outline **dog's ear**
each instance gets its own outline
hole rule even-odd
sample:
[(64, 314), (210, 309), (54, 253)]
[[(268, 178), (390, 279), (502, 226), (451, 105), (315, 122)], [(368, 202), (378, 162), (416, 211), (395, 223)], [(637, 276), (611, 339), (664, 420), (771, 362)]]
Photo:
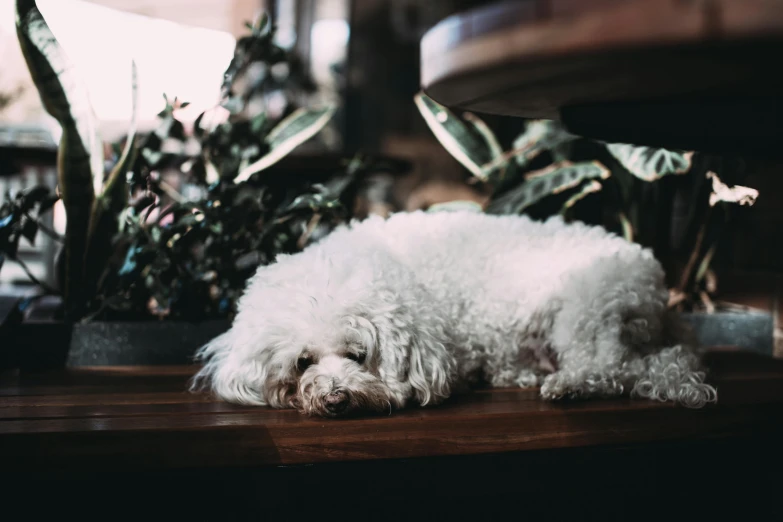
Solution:
[(423, 406), (429, 404), (437, 404), (449, 396), (456, 373), (456, 362), (453, 356), (444, 345), (424, 332), (416, 332), (411, 337), (409, 356), (408, 381), (414, 390), (417, 401)]
[(204, 363), (200, 371), (196, 374), (191, 383), (191, 391), (209, 389), (223, 400), (254, 405), (266, 405), (267, 402), (258, 383), (262, 382), (266, 377), (265, 373), (262, 367), (253, 360), (243, 361), (241, 356), (242, 348), (232, 329), (210, 341), (196, 353), (196, 360)]
[(285, 358), (270, 346), (255, 350), (248, 350), (248, 339), (239, 339), (233, 329), (215, 338), (197, 352), (196, 359), (205, 363), (191, 382), (191, 391), (209, 389), (222, 399), (230, 402), (254, 405), (267, 405), (275, 407), (291, 407), (296, 393), (296, 380), (290, 377), (291, 369), (287, 367)]
[(426, 330), (422, 324), (434, 329), (439, 328), (438, 321), (416, 318), (402, 307), (396, 307), (375, 315), (371, 320), (377, 334), (378, 351), (382, 370), (384, 374), (410, 386), (413, 397), (420, 405), (436, 404), (449, 396), (456, 374), (457, 367), (455, 358), (450, 352), (438, 339), (444, 338), (442, 332)]
[(378, 340), (378, 331), (372, 321), (364, 315), (358, 314), (356, 315), (349, 315), (344, 318), (345, 324), (345, 336), (347, 341), (361, 345), (366, 351), (367, 360), (373, 363), (377, 362)]

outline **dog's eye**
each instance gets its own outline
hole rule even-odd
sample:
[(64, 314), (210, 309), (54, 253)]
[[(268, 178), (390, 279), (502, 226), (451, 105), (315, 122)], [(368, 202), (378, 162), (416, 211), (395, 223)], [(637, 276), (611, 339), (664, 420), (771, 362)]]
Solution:
[(301, 372), (303, 372), (309, 367), (313, 364), (313, 362), (312, 358), (307, 356), (302, 356), (304, 357), (300, 357), (297, 361), (297, 369)]
[(363, 364), (366, 358), (366, 352), (357, 353), (359, 354), (351, 352), (346, 355), (347, 358), (356, 362), (359, 364)]

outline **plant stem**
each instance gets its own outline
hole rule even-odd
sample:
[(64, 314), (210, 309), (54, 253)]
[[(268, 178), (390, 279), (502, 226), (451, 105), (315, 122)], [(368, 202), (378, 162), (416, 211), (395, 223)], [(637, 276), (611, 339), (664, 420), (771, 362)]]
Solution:
[(185, 202), (185, 198), (173, 187), (164, 180), (159, 180), (159, 186), (168, 197), (177, 203), (181, 203)]
[(20, 259), (18, 257), (9, 255), (9, 259), (16, 262), (23, 270), (31, 281), (45, 290), (48, 294), (52, 294), (56, 295), (57, 293), (54, 289), (34, 276), (27, 265)]
[(709, 221), (711, 216), (712, 207), (708, 207), (696, 237), (695, 244), (688, 261), (681, 275), (680, 281), (677, 289), (682, 292), (685, 292), (685, 289), (697, 264)]
[(37, 225), (40, 231), (54, 240), (60, 243), (64, 243), (64, 238), (59, 234), (49, 227), (41, 222), (40, 219), (33, 219), (30, 215), (25, 213), (24, 216), (28, 219), (34, 221)]
[(517, 156), (529, 151), (534, 147), (535, 143), (531, 143), (524, 146), (507, 151), (490, 161), (480, 166), (481, 170), (485, 172), (501, 166), (510, 160)]

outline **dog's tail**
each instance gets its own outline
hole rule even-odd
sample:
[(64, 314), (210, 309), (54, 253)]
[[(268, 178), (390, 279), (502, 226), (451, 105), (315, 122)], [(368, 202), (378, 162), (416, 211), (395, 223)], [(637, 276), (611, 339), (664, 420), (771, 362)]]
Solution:
[(701, 367), (700, 357), (697, 351), (685, 345), (680, 344), (646, 356), (642, 360), (643, 365), (631, 393), (635, 396), (661, 401), (673, 401), (690, 408), (700, 408), (709, 403), (717, 401), (717, 390), (712, 386), (704, 382), (705, 374)]

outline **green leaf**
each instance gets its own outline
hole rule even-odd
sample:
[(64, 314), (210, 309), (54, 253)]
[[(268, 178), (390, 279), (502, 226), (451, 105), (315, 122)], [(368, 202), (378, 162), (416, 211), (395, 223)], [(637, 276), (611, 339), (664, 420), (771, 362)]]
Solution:
[(103, 187), (103, 144), (99, 134), (96, 119), (85, 87), (81, 81), (74, 66), (59, 44), (33, 0), (16, 0), (16, 25), (19, 42), (29, 70), (45, 108), (60, 124), (62, 131), (58, 161), (59, 187), (66, 213), (66, 224), (64, 298), (68, 319), (80, 318), (84, 312), (83, 288), (84, 264), (91, 208), (95, 195)]
[(606, 146), (609, 152), (634, 176), (645, 181), (652, 182), (664, 176), (674, 174), (674, 175), (687, 173), (691, 169), (693, 152), (675, 151), (658, 148), (613, 143)]
[[(489, 164), (489, 168), (486, 164), (481, 167), (486, 180), (494, 182), (502, 181), (506, 176), (509, 165), (508, 160), (503, 157), (504, 152), (496, 136), (485, 122), (470, 112), (463, 113), (464, 120), (471, 124), (475, 130), (484, 140), (489, 148), (492, 159)], [(498, 162), (497, 166), (493, 165)]]
[(275, 126), (266, 138), (266, 142), (269, 147), (269, 152), (253, 163), (241, 170), (234, 181), (238, 183), (247, 180), (250, 176), (267, 168), (276, 163), (296, 148), (319, 132), (330, 120), (336, 111), (336, 107), (332, 105), (319, 108), (301, 108), (295, 111)]
[(36, 186), (16, 194), (16, 198), (19, 202), (19, 208), (22, 213), (26, 213), (33, 209), (35, 205), (43, 202), (46, 197), (50, 195), (50, 188), (43, 186)]
[(527, 123), (525, 132), (516, 138), (513, 144), (513, 148), (510, 152), (519, 166), (523, 167), (540, 154), (546, 151), (552, 151), (559, 148), (566, 143), (578, 139), (578, 137), (568, 132), (561, 123), (551, 120), (532, 120)]
[(475, 115), (469, 112), (465, 112), (463, 115), (464, 120), (471, 124), (474, 127), (475, 131), (479, 133), (486, 143), (493, 159), (499, 156), (503, 153), (503, 150), (495, 135), (485, 122)]
[(127, 200), (127, 190), (125, 190), (126, 175), (135, 158), (134, 149), (137, 129), (138, 107), (138, 88), (137, 67), (134, 60), (131, 64), (132, 74), (132, 108), (131, 119), (129, 129), (127, 134), (125, 146), (121, 155), (109, 176), (105, 187), (99, 197), (101, 199), (111, 199), (112, 197), (121, 199), (123, 207)]
[(716, 244), (713, 244), (708, 250), (705, 254), (699, 265), (698, 269), (695, 276), (695, 280), (697, 283), (702, 281), (706, 275), (709, 269), (711, 262), (716, 250)]
[(340, 201), (325, 194), (306, 194), (296, 197), (292, 203), (279, 211), (281, 215), (295, 211), (307, 209), (317, 211), (327, 209), (335, 208), (340, 206)]
[(74, 135), (68, 143), (72, 144), (65, 161), (71, 161), (88, 168), (93, 184), (95, 191), (99, 190), (103, 183), (103, 143), (99, 133), (97, 120), (89, 98), (88, 92), (75, 66), (60, 45), (39, 10), (34, 0), (17, 0), (16, 22), (18, 39), (30, 72), (45, 108), (50, 115), (54, 117), (63, 128), (63, 133), (68, 132)]
[(633, 226), (627, 216), (622, 211), (618, 215), (618, 219), (620, 220), (623, 232), (623, 236), (627, 241), (632, 242), (634, 241), (634, 230)]
[(257, 16), (255, 18), (252, 23), (245, 22), (245, 24), (252, 32), (254, 37), (259, 37), (267, 35), (271, 29), (271, 25), (269, 16), (267, 12), (263, 11)]
[(29, 219), (25, 219), (23, 223), (21, 232), (22, 236), (26, 238), (31, 245), (35, 245), (35, 239), (37, 235), (39, 228), (38, 224), (35, 220)]
[(100, 277), (104, 271), (112, 254), (112, 238), (119, 225), (120, 214), (128, 203), (129, 191), (126, 179), (126, 175), (130, 167), (135, 161), (137, 149), (134, 147), (137, 127), (138, 99), (138, 85), (136, 64), (133, 60), (131, 64), (132, 82), (132, 107), (131, 120), (124, 149), (121, 155), (109, 176), (104, 189), (97, 196), (93, 204), (88, 233), (85, 262), (85, 287), (89, 296), (95, 291)]
[(40, 217), (48, 211), (52, 209), (55, 204), (60, 200), (59, 196), (54, 195), (50, 195), (43, 199), (39, 204), (37, 216)]
[[(418, 93), (414, 98), (417, 107), (436, 138), (449, 153), (475, 176), (483, 180), (485, 180), (490, 170), (483, 167), (495, 158), (494, 147), (486, 138), (482, 139), (466, 124), (445, 107), (439, 104), (423, 93)], [(494, 168), (504, 166), (502, 162)]]
[(573, 164), (569, 162), (561, 162), (542, 170), (529, 173), (523, 183), (503, 194), (489, 204), (486, 211), (493, 214), (514, 214), (519, 213), (545, 197), (572, 188), (589, 179), (607, 179), (611, 173), (598, 161)]
[(589, 195), (598, 192), (603, 189), (600, 183), (593, 179), (583, 185), (581, 189), (570, 197), (564, 204), (561, 210), (561, 214), (564, 214), (577, 203)]

